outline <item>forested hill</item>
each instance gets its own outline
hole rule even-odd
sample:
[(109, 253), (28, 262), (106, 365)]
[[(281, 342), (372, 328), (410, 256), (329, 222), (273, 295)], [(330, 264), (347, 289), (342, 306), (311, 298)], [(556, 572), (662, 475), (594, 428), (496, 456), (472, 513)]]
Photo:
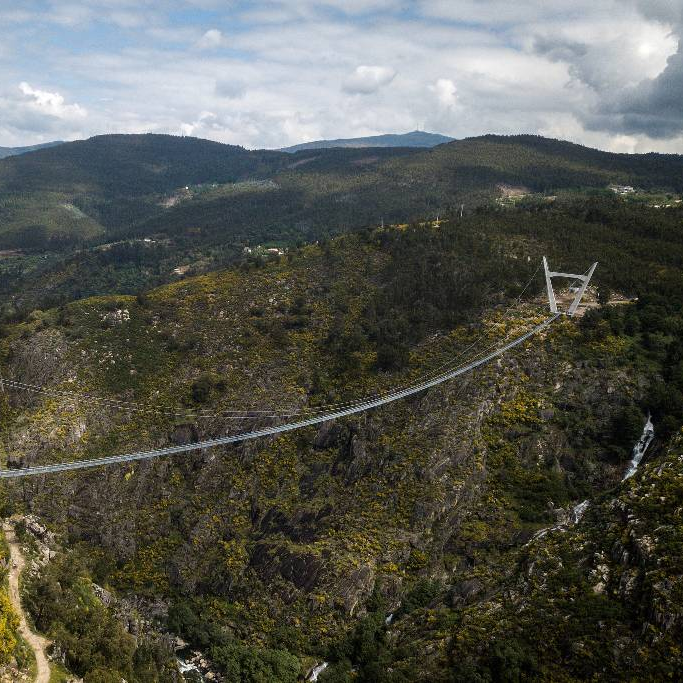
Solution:
[[(626, 182), (644, 189), (668, 189), (678, 191), (683, 190), (683, 155), (661, 153), (634, 154), (606, 152), (570, 142), (533, 135), (520, 135), (510, 136), (488, 135), (461, 140), (446, 147), (453, 149), (457, 148), (461, 164), (470, 163), (476, 166), (494, 168), (504, 172), (518, 173), (518, 179), (532, 187), (565, 187), (572, 171), (576, 172), (577, 186), (600, 186), (600, 179), (609, 178), (616, 182)], [(449, 153), (440, 148), (434, 150), (434, 155), (447, 157)], [(537, 172), (552, 170), (551, 176), (539, 178)]]
[(610, 184), (627, 184), (645, 192), (680, 193), (683, 189), (683, 157), (676, 155), (636, 155), (614, 154), (536, 136), (488, 136), (459, 140), (427, 150), (406, 148), (314, 149), (292, 153), (247, 149), (199, 139), (164, 135), (106, 135), (0, 160), (0, 250), (19, 250), (21, 254), (0, 260), (0, 293), (6, 298), (26, 291), (27, 283), (57, 300), (85, 294), (130, 293), (174, 279), (173, 272), (180, 267), (199, 273), (236, 262), (245, 249), (264, 243), (283, 248), (384, 223), (401, 224), (458, 211), (463, 203), (467, 213), (512, 197), (544, 202), (564, 193), (607, 193)]
[(568, 142), (531, 135), (505, 136), (488, 135), (480, 137), (469, 138), (442, 145), (403, 160), (399, 164), (401, 173), (408, 176), (416, 172), (426, 175), (434, 173), (437, 180), (447, 178), (454, 183), (454, 189), (462, 188), (472, 191), (494, 192), (501, 183), (520, 185), (529, 190), (544, 192), (570, 188), (604, 188), (611, 183), (622, 183), (645, 189), (683, 191), (683, 156), (674, 154), (617, 154), (598, 150)]
[(92, 192), (109, 196), (136, 196), (164, 192), (183, 185), (211, 180), (233, 180), (244, 177), (252, 177), (260, 173), (270, 174), (277, 166), (278, 152), (250, 152), (241, 147), (192, 138), (166, 135), (103, 135), (41, 150), (38, 154), (7, 159), (0, 166), (0, 192), (50, 191), (67, 192)]
[[(106, 241), (116, 234), (149, 230), (136, 225), (152, 218), (170, 224), (174, 233), (179, 232), (173, 207), (194, 198), (201, 200), (192, 203), (190, 223), (181, 228), (180, 232), (203, 222), (217, 200), (220, 205), (220, 231), (229, 230), (232, 218), (241, 218), (243, 195), (253, 190), (276, 188), (275, 181), (283, 172), (298, 177), (300, 169), (308, 169), (301, 183), (310, 184), (308, 176), (335, 175), (345, 178), (361, 175), (365, 163), (377, 164), (388, 157), (408, 154), (411, 150), (399, 149), (372, 150), (370, 162), (367, 150), (329, 150), (324, 153), (293, 155), (275, 151), (249, 151), (243, 148), (200, 139), (165, 135), (107, 135), (61, 145), (30, 154), (0, 160), (0, 248), (39, 249), (69, 248), (81, 241)], [(288, 188), (273, 205), (266, 201), (256, 220), (283, 214), (291, 202), (297, 200), (296, 193)]]
[(368, 170), (378, 171), (387, 183), (395, 174), (413, 182), (426, 179), (414, 176), (415, 170), (421, 169), (437, 181), (445, 176), (462, 181), (463, 187), (492, 190), (491, 183), (507, 181), (540, 187), (538, 173), (541, 168), (553, 172), (540, 183), (551, 187), (602, 186), (611, 181), (629, 182), (648, 188), (683, 190), (683, 160), (680, 155), (648, 154), (615, 154), (538, 136), (484, 136), (455, 141), (429, 149), (386, 148), (380, 144), (375, 148), (305, 150), (294, 155), (270, 150), (253, 150), (195, 138), (153, 134), (138, 135), (105, 135), (44, 148), (30, 154), (3, 159), (0, 163), (0, 196), (15, 192), (57, 191), (75, 194), (91, 192), (108, 196), (139, 196), (166, 192), (188, 185), (215, 181), (224, 183), (247, 179), (269, 178), (286, 171), (304, 177), (321, 173), (352, 177), (364, 168), (367, 184), (372, 180)]

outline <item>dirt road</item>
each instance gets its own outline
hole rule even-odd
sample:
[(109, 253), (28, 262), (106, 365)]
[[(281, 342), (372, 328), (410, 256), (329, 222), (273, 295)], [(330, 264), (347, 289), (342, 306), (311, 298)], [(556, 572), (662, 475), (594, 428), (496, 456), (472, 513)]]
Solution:
[(37, 667), (36, 683), (49, 683), (50, 675), (50, 666), (44, 650), (50, 645), (48, 640), (30, 630), (21, 602), (19, 590), (19, 577), (25, 565), (25, 560), (11, 524), (5, 523), (3, 527), (8, 544), (10, 548), (11, 558), (9, 576), (9, 598), (20, 619), (19, 629), (22, 636), (34, 651)]

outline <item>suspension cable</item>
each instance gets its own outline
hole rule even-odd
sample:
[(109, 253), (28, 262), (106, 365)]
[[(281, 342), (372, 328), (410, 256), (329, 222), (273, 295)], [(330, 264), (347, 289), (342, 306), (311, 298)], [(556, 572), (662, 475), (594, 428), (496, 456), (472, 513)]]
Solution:
[[(273, 418), (315, 414), (328, 410), (345, 408), (355, 404), (409, 387), (434, 375), (444, 368), (451, 367), (480, 341), (486, 332), (482, 331), (471, 344), (455, 356), (425, 374), (419, 375), (409, 383), (345, 402), (341, 401), (313, 406), (307, 409), (298, 409), (286, 408), (280, 411), (276, 408), (268, 409), (228, 409), (218, 412), (196, 411), (191, 409), (179, 410), (160, 408), (143, 404), (139, 402), (104, 398), (84, 392), (50, 389), (13, 380), (5, 380), (5, 384), (13, 389), (62, 397), (75, 400), (83, 399), (116, 409), (132, 411), (144, 414), (151, 414), (188, 419), (225, 419), (240, 420), (244, 418), (263, 417)], [(507, 316), (512, 309), (518, 306), (523, 296), (540, 269), (540, 263), (517, 297), (503, 312), (503, 317)]]
[(84, 460), (59, 463), (48, 465), (40, 465), (27, 468), (0, 470), (0, 478), (15, 478), (82, 469), (118, 463), (147, 460), (169, 455), (194, 451), (224, 445), (295, 430), (368, 410), (414, 394), (442, 383), (482, 365), (512, 348), (519, 345), (548, 326), (563, 314), (555, 313), (524, 334), (492, 352), (482, 358), (409, 389), (405, 389), (387, 397), (375, 399), (360, 405), (289, 423), (216, 438), (193, 443), (150, 450)]

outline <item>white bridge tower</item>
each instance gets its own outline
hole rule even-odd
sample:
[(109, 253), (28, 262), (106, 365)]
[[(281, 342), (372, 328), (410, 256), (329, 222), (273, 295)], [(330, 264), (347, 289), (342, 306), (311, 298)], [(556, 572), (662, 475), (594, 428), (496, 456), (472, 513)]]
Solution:
[(574, 299), (566, 312), (562, 312), (569, 316), (573, 316), (577, 309), (588, 285), (594, 271), (598, 264), (597, 262), (593, 263), (586, 274), (580, 275), (561, 272), (553, 272), (549, 270), (547, 258), (543, 256), (543, 263), (550, 309), (552, 313), (559, 313), (555, 296), (552, 284), (552, 278), (557, 277), (565, 278), (582, 282), (577, 291)]

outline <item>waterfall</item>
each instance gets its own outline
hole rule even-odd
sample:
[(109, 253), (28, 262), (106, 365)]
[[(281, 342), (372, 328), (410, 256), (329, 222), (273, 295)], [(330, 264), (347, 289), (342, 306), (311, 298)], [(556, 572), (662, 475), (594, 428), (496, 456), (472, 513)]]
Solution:
[(571, 514), (572, 524), (578, 524), (586, 510), (589, 506), (589, 500), (585, 500), (573, 507)]
[(526, 545), (532, 541), (543, 537), (549, 532), (555, 531), (566, 532), (570, 527), (579, 523), (585, 512), (588, 508), (590, 504), (588, 500), (585, 500), (572, 507), (571, 511), (564, 514), (562, 520), (554, 525), (537, 530), (533, 535), (531, 540)]
[(648, 418), (640, 438), (633, 448), (631, 461), (622, 481), (624, 481), (634, 475), (637, 469), (637, 468), (654, 437), (654, 428), (652, 423), (650, 414), (648, 414)]
[(203, 683), (205, 680), (199, 668), (193, 663), (177, 658), (178, 668), (183, 675), (186, 681), (190, 682), (195, 681), (199, 683)]
[(328, 662), (323, 662), (320, 664), (315, 666), (310, 673), (306, 680), (312, 682), (317, 681), (319, 676), (328, 666)]

